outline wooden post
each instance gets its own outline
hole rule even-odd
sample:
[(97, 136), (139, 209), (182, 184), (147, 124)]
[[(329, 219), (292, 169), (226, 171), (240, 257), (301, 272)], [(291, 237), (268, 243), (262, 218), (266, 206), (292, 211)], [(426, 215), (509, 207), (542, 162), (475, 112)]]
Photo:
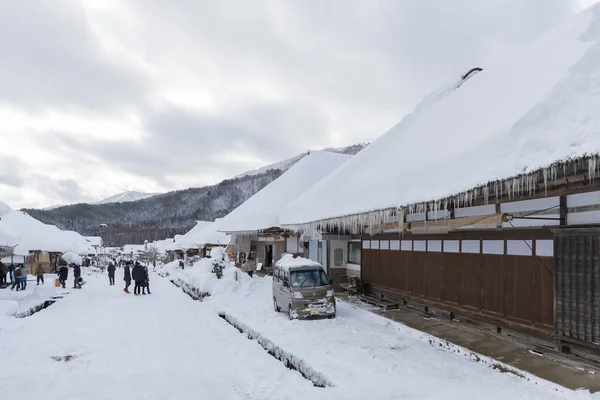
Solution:
[(567, 224), (567, 211), (568, 213), (567, 204), (567, 196), (565, 195), (561, 195), (559, 199), (559, 206), (560, 222), (560, 226), (566, 226)]

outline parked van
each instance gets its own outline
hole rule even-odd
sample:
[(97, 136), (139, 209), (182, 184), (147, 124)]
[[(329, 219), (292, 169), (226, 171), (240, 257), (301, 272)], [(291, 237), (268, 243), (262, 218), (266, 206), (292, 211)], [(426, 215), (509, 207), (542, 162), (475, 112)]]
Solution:
[(293, 256), (288, 254), (276, 263), (273, 273), (273, 302), (276, 313), (283, 310), (288, 313), (290, 320), (298, 318), (323, 317), (334, 318), (336, 314), (336, 304), (332, 280), (329, 280), (321, 264), (312, 260)]

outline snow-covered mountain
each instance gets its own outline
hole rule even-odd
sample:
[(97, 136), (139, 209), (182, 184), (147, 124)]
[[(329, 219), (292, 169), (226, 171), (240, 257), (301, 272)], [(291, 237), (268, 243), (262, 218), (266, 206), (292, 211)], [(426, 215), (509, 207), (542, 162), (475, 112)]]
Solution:
[[(277, 170), (286, 171), (299, 161), (306, 156), (310, 152), (306, 152), (290, 158), (253, 170), (245, 172), (234, 177), (233, 179), (258, 175), (266, 172), (270, 170)], [(354, 155), (360, 151), (368, 145), (368, 143), (362, 143), (354, 145), (336, 148), (327, 148), (322, 150), (326, 151), (350, 155)]]
[(136, 201), (148, 198), (157, 195), (157, 193), (149, 193), (134, 191), (127, 191), (104, 199), (96, 202), (88, 203), (90, 204), (101, 205), (99, 204), (119, 203)]
[[(75, 231), (88, 236), (102, 236), (105, 243), (111, 243), (115, 246), (162, 239), (186, 232), (195, 225), (198, 220), (211, 221), (225, 216), (264, 187), (276, 179), (294, 164), (306, 156), (308, 152), (253, 171), (249, 171), (237, 177), (225, 180), (215, 185), (174, 191), (157, 195), (136, 192), (127, 192), (95, 203), (64, 206), (47, 210), (25, 210), (33, 217), (45, 223), (55, 225), (62, 229)], [(364, 148), (367, 144), (359, 144), (336, 149), (324, 149), (328, 151), (351, 155), (355, 154)], [(133, 199), (129, 193), (136, 193), (143, 196), (144, 200)]]

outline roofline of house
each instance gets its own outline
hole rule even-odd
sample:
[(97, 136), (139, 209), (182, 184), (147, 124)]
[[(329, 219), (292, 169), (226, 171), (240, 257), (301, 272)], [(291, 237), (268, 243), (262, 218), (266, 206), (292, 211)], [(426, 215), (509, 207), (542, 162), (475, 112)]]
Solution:
[(526, 200), (536, 196), (541, 191), (545, 192), (542, 197), (547, 197), (550, 189), (550, 193), (563, 186), (571, 184), (585, 184), (593, 183), (596, 177), (600, 176), (600, 156), (596, 154), (584, 154), (583, 156), (565, 159), (553, 163), (546, 167), (542, 167), (530, 172), (476, 186), (469, 190), (465, 191), (439, 199), (346, 215), (327, 218), (303, 223), (281, 225), (286, 229), (297, 232), (306, 233), (338, 231), (346, 231), (363, 233), (366, 227), (370, 230), (389, 222), (391, 218), (397, 217), (399, 225), (404, 222), (406, 214), (418, 213), (432, 211), (440, 211), (482, 205), (499, 204), (503, 198), (512, 201)]

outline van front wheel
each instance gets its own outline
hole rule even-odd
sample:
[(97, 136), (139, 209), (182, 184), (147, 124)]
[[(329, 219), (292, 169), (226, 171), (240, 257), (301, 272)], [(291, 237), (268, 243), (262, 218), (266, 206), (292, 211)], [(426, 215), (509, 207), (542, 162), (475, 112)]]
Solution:
[(277, 304), (276, 298), (273, 298), (274, 307), (274, 311), (276, 312), (280, 312), (280, 309)]
[(288, 315), (290, 320), (293, 320), (294, 319), (292, 307), (290, 304), (288, 307)]

